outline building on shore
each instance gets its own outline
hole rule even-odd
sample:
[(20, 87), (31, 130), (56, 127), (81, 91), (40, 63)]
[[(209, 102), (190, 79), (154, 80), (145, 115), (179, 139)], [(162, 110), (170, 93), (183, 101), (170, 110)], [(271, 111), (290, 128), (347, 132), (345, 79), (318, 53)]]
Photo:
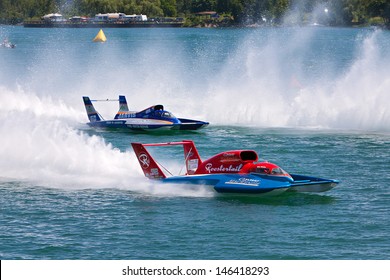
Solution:
[(182, 18), (149, 18), (145, 15), (141, 14), (126, 15), (125, 13), (100, 13), (91, 18), (82, 16), (74, 16), (66, 20), (60, 13), (54, 13), (43, 16), (41, 20), (23, 21), (23, 27), (44, 27), (42, 28), (50, 27), (50, 28), (54, 27), (65, 28), (69, 27), (76, 28), (87, 28), (85, 27), (99, 28), (114, 27), (112, 28), (125, 27), (182, 27), (184, 22)]

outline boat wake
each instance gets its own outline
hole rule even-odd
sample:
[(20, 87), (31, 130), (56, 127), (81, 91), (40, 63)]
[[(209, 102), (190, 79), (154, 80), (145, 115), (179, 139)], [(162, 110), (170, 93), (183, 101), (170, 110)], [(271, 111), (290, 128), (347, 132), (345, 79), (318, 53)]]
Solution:
[(128, 150), (122, 151), (108, 143), (101, 137), (82, 132), (80, 121), (77, 112), (63, 103), (49, 98), (41, 98), (33, 94), (28, 94), (20, 90), (14, 93), (0, 86), (0, 98), (7, 106), (0, 106), (0, 134), (2, 135), (0, 149), (0, 182), (24, 182), (29, 185), (52, 188), (58, 188), (70, 190), (83, 189), (117, 188), (143, 194), (163, 197), (178, 196), (202, 197), (212, 195), (212, 191), (202, 188), (182, 188), (175, 186), (164, 185), (163, 187), (156, 183), (145, 180), (133, 151)]
[(0, 88), (0, 99), (8, 106), (0, 106), (0, 132), (2, 136), (0, 148), (0, 177), (12, 178), (18, 180), (27, 180), (43, 186), (56, 187), (85, 188), (96, 187), (128, 186), (128, 182), (137, 177), (137, 171), (131, 163), (131, 152), (121, 152), (113, 147), (98, 136), (90, 136), (74, 128), (79, 126), (75, 110), (58, 101), (51, 100), (51, 98), (40, 98), (35, 95), (22, 92), (11, 92), (4, 88)]

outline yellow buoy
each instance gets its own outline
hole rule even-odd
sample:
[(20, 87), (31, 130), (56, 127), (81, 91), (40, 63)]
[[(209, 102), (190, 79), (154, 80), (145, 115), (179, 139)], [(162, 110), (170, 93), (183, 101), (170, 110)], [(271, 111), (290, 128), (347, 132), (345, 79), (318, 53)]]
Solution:
[(105, 42), (107, 39), (102, 29), (100, 29), (100, 30), (96, 36), (93, 40), (93, 42)]

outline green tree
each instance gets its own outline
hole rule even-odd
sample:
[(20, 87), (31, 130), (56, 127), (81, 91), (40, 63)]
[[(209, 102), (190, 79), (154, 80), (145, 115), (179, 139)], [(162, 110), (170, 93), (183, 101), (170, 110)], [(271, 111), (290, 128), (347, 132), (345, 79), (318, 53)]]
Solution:
[(165, 16), (172, 17), (176, 17), (177, 15), (176, 0), (161, 0), (161, 7)]
[(290, 4), (290, 1), (288, 0), (268, 0), (267, 7), (268, 11), (270, 15), (273, 19), (275, 23), (279, 23), (281, 22), (284, 15), (288, 9)]
[(241, 1), (239, 0), (232, 0), (230, 4), (231, 13), (236, 23), (243, 22), (244, 18), (244, 7)]
[(184, 15), (190, 14), (191, 10), (191, 6), (192, 0), (176, 0), (176, 4), (177, 10), (178, 13)]
[(366, 12), (368, 16), (373, 17), (381, 17), (384, 19), (385, 23), (388, 23), (389, 19), (390, 7), (390, 2), (387, 0), (367, 0), (366, 7)]
[(386, 25), (390, 28), (390, 3), (387, 3), (387, 4), (384, 9), (383, 15), (384, 19)]
[(191, 12), (195, 13), (199, 12), (208, 11), (214, 11), (216, 8), (216, 1), (214, 0), (193, 0), (192, 3), (191, 8)]
[(301, 14), (302, 19), (314, 12), (318, 7), (325, 6), (329, 8), (328, 22), (335, 25), (348, 24), (352, 22), (362, 23), (366, 22), (373, 17), (381, 17), (385, 23), (390, 27), (390, 0), (0, 0), (0, 21), (15, 23), (24, 19), (35, 18), (39, 18), (48, 13), (59, 12), (65, 16), (78, 15), (76, 14), (93, 16), (98, 13), (117, 12), (123, 12), (129, 14), (145, 14), (150, 17), (161, 16), (189, 16), (193, 13), (210, 10), (223, 14), (231, 15), (236, 23), (253, 23), (260, 22), (262, 17), (272, 18), (276, 22), (280, 22), (288, 9), (294, 9)]
[(157, 17), (164, 16), (163, 9), (162, 11), (160, 0), (142, 0), (138, 2), (141, 7), (141, 13), (152, 17)]

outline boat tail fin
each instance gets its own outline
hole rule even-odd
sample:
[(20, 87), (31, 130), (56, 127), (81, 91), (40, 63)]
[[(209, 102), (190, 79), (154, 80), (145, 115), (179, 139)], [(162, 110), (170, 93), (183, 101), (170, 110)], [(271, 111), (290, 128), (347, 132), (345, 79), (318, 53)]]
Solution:
[(119, 95), (119, 110), (117, 114), (115, 115), (114, 119), (120, 119), (126, 117), (129, 112), (128, 106), (127, 103), (126, 98), (125, 96)]
[(189, 140), (184, 140), (183, 142), (184, 156), (187, 170), (187, 174), (191, 175), (195, 173), (198, 168), (202, 163), (202, 161), (193, 141)]
[(159, 166), (149, 153), (145, 148), (143, 144), (139, 143), (131, 143), (131, 144), (139, 162), (142, 169), (146, 177), (150, 178), (151, 179), (162, 179), (166, 178), (166, 175), (164, 174)]
[(90, 121), (91, 122), (101, 121), (101, 118), (99, 114), (94, 107), (89, 97), (85, 96), (83, 96), (83, 99), (87, 114)]
[(129, 111), (128, 105), (126, 99), (126, 97), (121, 95), (119, 97), (119, 112)]

